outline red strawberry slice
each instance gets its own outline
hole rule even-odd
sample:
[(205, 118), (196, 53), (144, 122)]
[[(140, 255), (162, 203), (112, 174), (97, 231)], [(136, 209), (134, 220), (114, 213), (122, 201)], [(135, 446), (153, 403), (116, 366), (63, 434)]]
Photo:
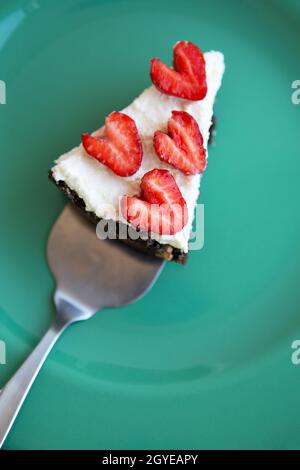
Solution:
[(118, 112), (113, 112), (105, 118), (105, 126), (103, 130), (103, 136), (97, 137), (90, 135), (86, 133), (82, 135), (82, 140), (83, 146), (87, 153), (108, 167), (116, 174), (123, 177), (132, 176), (140, 167), (143, 153), (141, 141), (134, 120), (125, 114)]
[(155, 150), (160, 160), (164, 161), (188, 175), (192, 175), (203, 172), (206, 166), (206, 151), (203, 145), (203, 138), (196, 120), (188, 113), (183, 111), (172, 111), (172, 116), (168, 122), (168, 134), (161, 131), (155, 131), (153, 142)]
[(141, 181), (141, 198), (153, 204), (167, 204), (171, 205), (174, 203), (176, 203), (182, 199), (182, 195), (172, 174), (167, 170), (158, 169), (154, 169), (144, 174), (144, 175)]
[(188, 218), (188, 212), (186, 203), (178, 187), (174, 178), (169, 171), (160, 169), (154, 169), (145, 174), (141, 181), (141, 196), (123, 196), (121, 203), (121, 210), (124, 217), (128, 222), (136, 228), (148, 232), (157, 233), (161, 235), (173, 235), (181, 230), (186, 225)]
[(169, 67), (160, 60), (155, 58), (151, 60), (151, 65), (150, 74), (153, 84), (163, 93), (185, 99), (194, 101), (201, 100), (206, 97), (207, 91), (205, 60), (204, 55), (198, 47), (192, 43), (187, 41), (181, 41), (176, 44), (173, 50), (173, 64), (174, 68)]

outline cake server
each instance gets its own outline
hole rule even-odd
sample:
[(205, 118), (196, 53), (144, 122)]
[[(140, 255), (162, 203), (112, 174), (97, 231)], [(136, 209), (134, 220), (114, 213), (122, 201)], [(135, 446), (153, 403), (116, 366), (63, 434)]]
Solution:
[(88, 222), (70, 206), (67, 206), (57, 220), (50, 234), (47, 249), (47, 256), (49, 265), (57, 284), (54, 299), (57, 315), (51, 327), (31, 354), (2, 390), (0, 396), (0, 447), (1, 447), (37, 375), (54, 344), (67, 327), (73, 323), (88, 319), (102, 308), (118, 307), (135, 301), (149, 290), (159, 275), (164, 265), (164, 261), (139, 253), (115, 240), (99, 240), (96, 236), (95, 226)]

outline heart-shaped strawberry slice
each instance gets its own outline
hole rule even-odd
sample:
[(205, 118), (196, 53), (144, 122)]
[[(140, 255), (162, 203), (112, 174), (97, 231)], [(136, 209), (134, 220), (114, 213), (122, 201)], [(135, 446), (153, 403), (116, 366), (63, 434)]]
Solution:
[(207, 90), (205, 60), (204, 56), (200, 49), (193, 43), (186, 41), (181, 41), (176, 44), (173, 50), (173, 64), (174, 68), (169, 67), (160, 60), (155, 58), (151, 60), (151, 68), (150, 73), (153, 84), (163, 93), (185, 99), (194, 101), (201, 100), (207, 95)]
[(206, 151), (203, 145), (203, 138), (197, 122), (189, 113), (182, 111), (173, 111), (172, 116), (168, 122), (168, 134), (161, 131), (155, 131), (153, 142), (155, 150), (160, 160), (164, 161), (188, 175), (193, 175), (204, 171), (206, 164)]
[(114, 173), (120, 176), (125, 177), (133, 175), (140, 167), (142, 159), (143, 153), (141, 141), (138, 132), (135, 121), (125, 114), (118, 112), (113, 112), (105, 118), (105, 126), (102, 131), (102, 136), (98, 137), (87, 134), (82, 134), (82, 140), (83, 146), (87, 153), (103, 164), (108, 166)]
[(180, 231), (186, 225), (188, 218), (188, 212), (186, 203), (178, 187), (174, 178), (169, 171), (160, 169), (153, 169), (144, 175), (141, 181), (141, 196), (123, 196), (121, 203), (121, 209), (123, 217), (132, 225), (136, 228), (149, 233), (154, 233), (162, 235), (173, 235)]

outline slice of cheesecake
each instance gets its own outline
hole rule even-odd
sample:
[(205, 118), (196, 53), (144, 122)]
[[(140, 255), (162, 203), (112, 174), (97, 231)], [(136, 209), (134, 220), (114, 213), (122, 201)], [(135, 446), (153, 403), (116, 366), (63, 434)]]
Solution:
[[(197, 122), (203, 138), (203, 145), (206, 151), (213, 122), (213, 107), (217, 93), (220, 87), (224, 71), (224, 58), (221, 52), (212, 51), (204, 54), (205, 60), (207, 91), (205, 98), (199, 101), (183, 99), (163, 93), (153, 85), (147, 89), (128, 106), (122, 112), (134, 120), (142, 143), (143, 151), (143, 156), (141, 164), (137, 172), (131, 176), (127, 177), (118, 176), (111, 169), (87, 154), (82, 144), (60, 157), (50, 172), (51, 178), (56, 184), (73, 202), (76, 206), (84, 211), (89, 218), (96, 222), (102, 219), (115, 221), (119, 224), (129, 223), (122, 217), (120, 209), (120, 200), (124, 195), (131, 196), (138, 194), (142, 177), (146, 173), (155, 168), (168, 170), (173, 176), (186, 202), (188, 213), (187, 222), (183, 229), (172, 235), (161, 235), (157, 233), (151, 233), (151, 237), (146, 240), (142, 239), (134, 240), (127, 239), (126, 242), (138, 249), (164, 259), (177, 261), (183, 263), (187, 257), (189, 239), (193, 221), (195, 208), (199, 194), (201, 174), (188, 175), (159, 159), (153, 145), (153, 135), (157, 130), (166, 131), (168, 121), (173, 111), (184, 111), (190, 114)], [(101, 135), (102, 130), (98, 130), (93, 135)]]

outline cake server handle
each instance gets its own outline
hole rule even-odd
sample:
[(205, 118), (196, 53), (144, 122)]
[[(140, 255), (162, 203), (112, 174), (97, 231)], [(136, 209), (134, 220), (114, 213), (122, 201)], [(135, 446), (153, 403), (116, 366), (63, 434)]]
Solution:
[(63, 321), (58, 318), (53, 323), (48, 331), (33, 351), (17, 371), (7, 383), (1, 391), (0, 396), (0, 448), (1, 448), (12, 426), (23, 403), (32, 385), (47, 357), (53, 346), (64, 330), (70, 323), (67, 319)]

